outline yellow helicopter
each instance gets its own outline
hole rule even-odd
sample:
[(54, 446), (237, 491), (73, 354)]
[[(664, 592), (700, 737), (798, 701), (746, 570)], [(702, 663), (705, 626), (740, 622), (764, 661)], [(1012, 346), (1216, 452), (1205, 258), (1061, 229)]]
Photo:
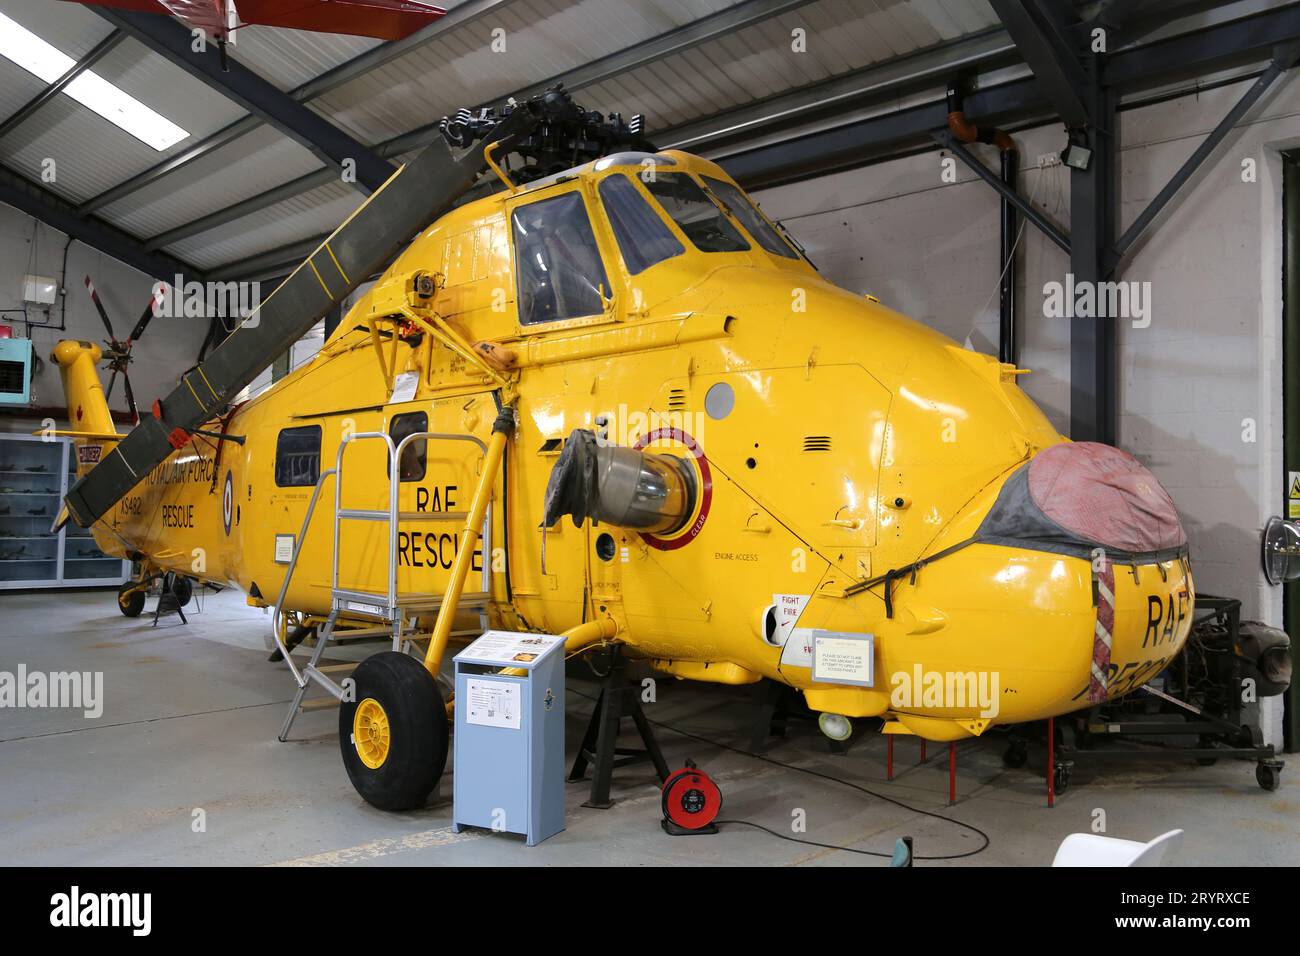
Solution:
[[(768, 677), (798, 690), (833, 738), (858, 717), (883, 717), (885, 730), (945, 742), (1076, 710), (1137, 688), (1178, 654), (1190, 630), (1194, 596), (1185, 537), (1170, 499), (1147, 469), (1116, 448), (1064, 440), (1016, 383), (1022, 370), (973, 351), (867, 297), (833, 286), (717, 164), (682, 152), (616, 148), (640, 136), (619, 119), (599, 120), (601, 155), (560, 171), (538, 161), (547, 138), (595, 121), (558, 90), (500, 115), (466, 117), (371, 199), (127, 437), (115, 434), (98, 377), (99, 347), (70, 340), (56, 346), (79, 451), (79, 482), (66, 499), (70, 518), (90, 528), (103, 551), (137, 559), (141, 574), (118, 595), (124, 613), (139, 613), (146, 583), (164, 572), (243, 588), (251, 605), (275, 608), (274, 639), (301, 685), (318, 684), (340, 699), (340, 744), (349, 777), (367, 802), (392, 810), (423, 805), (446, 763), (449, 706), (439, 681), (449, 644), (490, 628), (564, 635), (569, 655), (610, 643), (668, 676), (742, 686)], [(409, 237), (419, 233), (348, 313), (315, 358), (252, 400), (232, 406), (234, 393), (364, 277), (362, 249)], [(289, 655), (303, 633), (317, 640), (368, 629), (392, 635), (394, 649), (365, 658), (346, 683)], [(483, 166), (502, 188), (453, 208)], [(507, 153), (532, 159), (529, 179), (502, 166)]]

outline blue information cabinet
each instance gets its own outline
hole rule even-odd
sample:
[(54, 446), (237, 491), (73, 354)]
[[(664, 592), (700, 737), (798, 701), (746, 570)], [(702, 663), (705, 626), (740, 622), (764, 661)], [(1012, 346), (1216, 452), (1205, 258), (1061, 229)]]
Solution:
[(564, 639), (558, 636), (489, 631), (455, 657), (455, 718), (453, 796), (453, 831), (471, 826), (524, 834), (530, 847), (564, 830), (564, 692)]

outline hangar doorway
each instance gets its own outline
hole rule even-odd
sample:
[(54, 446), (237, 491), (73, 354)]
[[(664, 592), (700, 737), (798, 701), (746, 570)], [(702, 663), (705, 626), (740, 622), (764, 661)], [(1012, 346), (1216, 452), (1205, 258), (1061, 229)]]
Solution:
[[(1283, 483), (1291, 472), (1300, 471), (1300, 150), (1284, 153), (1283, 200), (1283, 317), (1284, 331), (1283, 392), (1284, 474), (1278, 480)], [(1284, 628), (1292, 638), (1293, 674), (1300, 671), (1300, 628), (1300, 581), (1284, 583)], [(1300, 749), (1300, 682), (1293, 680), (1284, 700), (1284, 749), (1291, 754)]]

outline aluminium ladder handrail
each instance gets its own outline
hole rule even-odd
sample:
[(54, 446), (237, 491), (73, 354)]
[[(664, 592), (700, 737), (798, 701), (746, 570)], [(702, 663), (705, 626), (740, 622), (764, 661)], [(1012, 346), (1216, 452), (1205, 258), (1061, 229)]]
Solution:
[[(402, 453), (410, 442), (418, 440), (466, 441), (478, 446), (483, 455), (487, 454), (487, 444), (470, 433), (419, 432), (404, 436), (395, 447), (388, 432), (357, 432), (343, 437), (336, 454), (335, 513), (331, 589), (333, 606), (338, 609), (340, 537), (340, 525), (343, 520), (382, 520), (386, 522), (389, 531), (388, 562), (387, 618), (394, 621), (399, 613), (397, 590), (398, 565), (397, 548), (400, 522), (404, 516), (419, 520), (446, 520), (457, 515), (451, 512), (435, 512), (404, 514), (398, 510), (401, 480), (398, 470)], [(342, 462), (347, 445), (356, 440), (383, 438), (388, 454), (389, 510), (387, 514), (373, 509), (343, 509), (342, 504)], [(480, 536), (483, 543), (482, 592), (490, 594), (490, 559), (492, 510), (489, 502)], [(356, 610), (345, 603), (342, 609)]]
[(283, 658), (288, 665), (299, 687), (305, 686), (306, 680), (292, 661), (290, 652), (279, 636), (279, 624), (289, 585), (295, 571), (317, 502), (325, 480), (337, 474), (337, 469), (329, 469), (319, 476), (314, 488), (299, 534), (295, 540), (293, 553), (275, 605), (272, 617), (272, 635)]
[[(407, 435), (395, 446), (386, 432), (366, 432), (347, 435), (339, 445), (335, 468), (322, 472), (315, 484), (274, 609), (272, 620), (272, 636), (299, 687), (305, 687), (309, 677), (294, 664), (289, 650), (280, 637), (279, 628), (286, 596), (297, 565), (324, 482), (331, 477), (336, 477), (334, 536), (334, 553), (332, 559), (331, 593), (332, 603), (338, 587), (339, 519), (376, 520), (382, 512), (341, 508), (342, 459), (345, 446), (352, 441), (367, 438), (383, 438), (388, 449), (389, 511), (384, 517), (389, 527), (389, 615), (396, 613), (396, 555), (397, 527), (404, 518), (423, 520), (445, 520), (458, 514), (453, 512), (404, 513), (399, 511), (400, 474), (392, 481), (402, 453), (409, 442), (422, 439), (460, 441), (468, 441), (479, 446), (481, 453), (486, 454), (487, 446), (482, 440), (470, 434), (423, 432)], [(482, 593), (490, 593), (491, 506), (489, 503), (481, 535), (484, 551), (482, 575)]]

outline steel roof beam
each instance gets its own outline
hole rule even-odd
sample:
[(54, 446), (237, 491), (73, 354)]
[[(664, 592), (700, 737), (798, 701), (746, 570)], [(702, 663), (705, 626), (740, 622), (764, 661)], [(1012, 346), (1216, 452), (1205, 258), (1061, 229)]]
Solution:
[(341, 169), (355, 165), (355, 186), (365, 193), (379, 188), (396, 170), (354, 138), (241, 64), (233, 60), (224, 65), (216, 44), (206, 44), (202, 52), (194, 52), (192, 33), (172, 18), (130, 11), (98, 7), (94, 11), (113, 25), (232, 101), (271, 124), (328, 163)]
[(653, 135), (660, 147), (695, 151), (741, 137), (750, 137), (771, 127), (806, 122), (834, 110), (888, 103), (898, 96), (945, 84), (955, 71), (975, 71), (1019, 61), (1015, 45), (1004, 30), (996, 29), (960, 38), (873, 65), (857, 71), (777, 95), (741, 107), (675, 126)]
[[(522, 101), (561, 83), (570, 91), (605, 81), (623, 73), (808, 4), (815, 0), (745, 0), (740, 3), (704, 18), (510, 94), (515, 100)], [(272, 204), (321, 186), (333, 178), (316, 171), (151, 238), (146, 244), (151, 248), (161, 248), (257, 211)], [(442, 134), (436, 122), (396, 136), (372, 148), (376, 155), (387, 158), (425, 147)]]
[[(748, 188), (771, 186), (816, 174), (857, 166), (909, 150), (931, 145), (930, 133), (946, 125), (946, 104), (935, 102), (874, 117), (782, 142), (734, 152), (717, 161)], [(1276, 45), (1300, 40), (1300, 2), (1283, 7), (1112, 54), (1107, 60), (1106, 82), (1124, 92), (1139, 91), (1181, 79), (1271, 57)], [(1022, 122), (1055, 115), (1045, 93), (1030, 79), (980, 89), (966, 100), (966, 112), (977, 121), (999, 123)]]
[[(608, 81), (620, 75), (739, 31), (776, 16), (792, 12), (816, 0), (743, 0), (714, 13), (519, 90), (510, 95), (519, 100), (529, 98), (561, 82), (569, 92)], [(487, 106), (498, 101), (494, 100), (480, 105)]]
[[(462, 26), (509, 4), (512, 0), (466, 0), (437, 21), (403, 40), (384, 43), (365, 52), (290, 91), (287, 95), (299, 103), (304, 103), (323, 95), (433, 40), (457, 26)], [(119, 200), (184, 167), (260, 126), (262, 120), (256, 115), (251, 114), (238, 120), (189, 148), (87, 201), (78, 208), (81, 213), (88, 214)]]
[(0, 167), (0, 201), (16, 208), (77, 240), (159, 280), (172, 283), (178, 273), (190, 279), (201, 279), (204, 274), (191, 265), (164, 253), (147, 251), (138, 239), (102, 220), (78, 215), (74, 206), (33, 182), (4, 167)]
[(167, 175), (231, 142), (261, 125), (258, 118), (250, 114), (212, 134), (202, 140), (123, 182), (85, 201), (78, 206), (78, 214), (88, 215), (142, 189)]
[(931, 133), (934, 140), (957, 156), (983, 180), (1018, 210), (1068, 255), (1070, 251), (1070, 240), (1061, 230), (1027, 200), (1012, 186), (1006, 183), (969, 152), (962, 143), (957, 140), (947, 128)]
[(67, 71), (10, 116), (0, 123), (0, 139), (7, 135), (64, 91), (79, 76), (119, 45), (125, 37), (120, 30), (115, 29)]
[(1084, 91), (1087, 86), (1087, 79), (1068, 36), (1067, 25), (1057, 20), (1057, 13), (1050, 10), (1039, 0), (989, 0), (1026, 62), (1067, 126), (1082, 127), (1088, 123), (1088, 113), (1084, 105)]
[(1269, 67), (1255, 82), (1229, 111), (1133, 222), (1115, 244), (1109, 265), (1112, 270), (1127, 253), (1183, 186), (1269, 88), (1294, 65), (1299, 51), (1295, 42), (1279, 48)]
[[(872, 117), (773, 144), (731, 152), (717, 161), (747, 189), (761, 188), (868, 164), (911, 150), (933, 148), (932, 132), (946, 125), (947, 105), (941, 100)], [(1107, 81), (1126, 91), (1146, 89), (1188, 75), (1203, 74), (1234, 64), (1268, 57), (1277, 43), (1300, 39), (1300, 7), (1299, 3), (1112, 54), (1108, 59)], [(1003, 124), (1045, 120), (1055, 115), (1052, 104), (1035, 80), (1027, 78), (979, 89), (965, 100), (968, 114), (979, 121)], [(783, 95), (766, 106), (778, 107), (769, 114), (758, 113), (766, 104), (722, 112), (709, 119), (675, 129), (699, 137), (718, 135), (709, 130), (726, 131), (739, 123), (759, 119), (765, 131), (778, 129), (803, 115), (796, 110), (785, 111), (782, 106), (799, 101), (815, 109), (818, 103), (809, 90)], [(214, 268), (213, 273), (234, 277), (289, 264), (293, 259), (282, 250), (271, 250)], [(419, 143), (407, 140), (405, 148), (416, 148)], [(850, 96), (836, 101), (856, 105)], [(784, 101), (784, 97), (797, 95), (802, 99)]]

